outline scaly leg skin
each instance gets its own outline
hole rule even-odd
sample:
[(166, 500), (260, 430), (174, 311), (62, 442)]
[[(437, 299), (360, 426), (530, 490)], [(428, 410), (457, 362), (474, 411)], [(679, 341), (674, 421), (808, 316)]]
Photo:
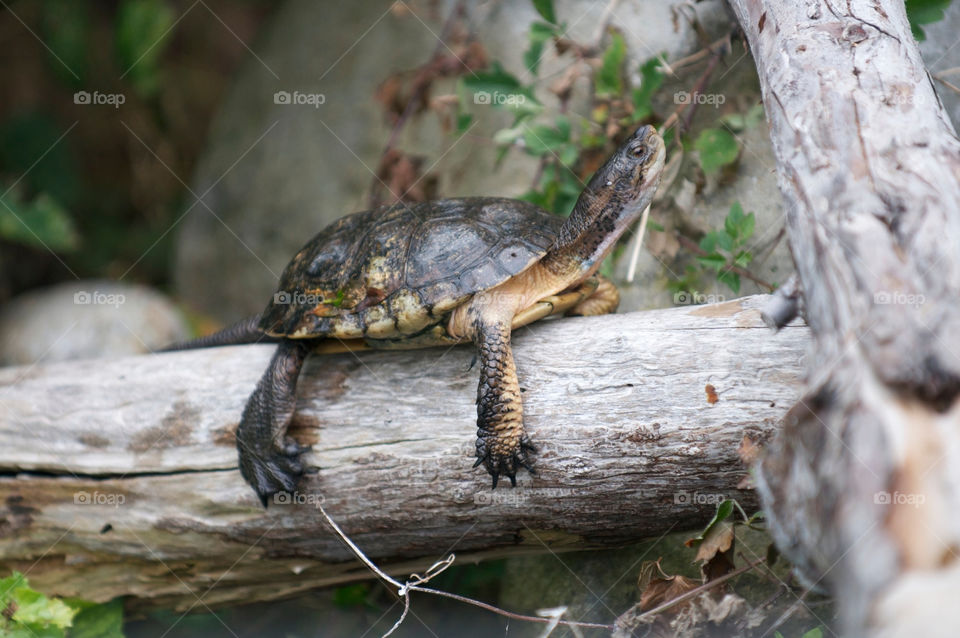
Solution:
[(501, 474), (509, 478), (512, 485), (516, 487), (516, 472), (521, 466), (534, 473), (526, 452), (536, 452), (523, 427), (521, 395), (510, 344), (511, 330), (509, 321), (495, 321), (487, 323), (481, 320), (477, 323), (475, 340), (477, 345), (480, 364), (480, 379), (478, 389), (477, 406), (478, 418), (477, 461), (473, 467), (483, 464), (492, 477), (492, 486), (496, 487)]
[(300, 445), (285, 434), (294, 413), (296, 381), (308, 352), (306, 344), (292, 340), (284, 340), (279, 345), (268, 367), (246, 405), (236, 435), (241, 475), (254, 488), (264, 506), (268, 507), (268, 498), (281, 491), (293, 492), (304, 470), (300, 456), (310, 448)]
[(593, 316), (606, 314), (615, 312), (619, 304), (620, 298), (620, 294), (614, 283), (602, 275), (596, 275), (598, 282), (597, 288), (592, 294), (570, 310), (567, 314), (573, 316)]

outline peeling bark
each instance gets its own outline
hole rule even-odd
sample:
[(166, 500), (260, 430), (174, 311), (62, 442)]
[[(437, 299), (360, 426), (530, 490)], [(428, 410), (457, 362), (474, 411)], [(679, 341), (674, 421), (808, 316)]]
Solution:
[(461, 560), (518, 553), (606, 547), (700, 525), (713, 514), (717, 496), (736, 497), (748, 509), (757, 507), (754, 492), (737, 488), (746, 473), (736, 454), (743, 435), (765, 441), (798, 396), (807, 329), (794, 323), (773, 336), (760, 320), (761, 296), (721, 304), (591, 318), (544, 321), (516, 332), (513, 341), (528, 430), (539, 451), (534, 460), (539, 475), (520, 474), (518, 487), (490, 490), (488, 473), (473, 467), (477, 371), (470, 369), (473, 347), (399, 352), (370, 352), (310, 357), (301, 376), (293, 437), (314, 447), (307, 460), (321, 469), (303, 481), (293, 504), (273, 503), (266, 512), (239, 475), (233, 433), (244, 404), (273, 351), (269, 346), (240, 346), (126, 358), (0, 369), (0, 570), (29, 569), (30, 582), (47, 593), (105, 600), (118, 595), (132, 596), (131, 607), (190, 608), (201, 595), (205, 605), (265, 600), (369, 575), (329, 529), (314, 506), (318, 500), (362, 549), (396, 575), (408, 575), (454, 550)]
[(762, 463), (759, 489), (779, 547), (814, 581), (836, 593), (846, 635), (893, 636), (954, 636), (960, 629), (960, 608), (953, 603), (960, 584), (960, 427), (960, 342), (960, 144), (933, 88), (905, 15), (903, 2), (888, 0), (773, 2), (730, 0), (757, 63), (786, 208), (790, 244), (802, 286), (806, 318), (814, 336), (806, 395), (787, 415), (784, 429)]

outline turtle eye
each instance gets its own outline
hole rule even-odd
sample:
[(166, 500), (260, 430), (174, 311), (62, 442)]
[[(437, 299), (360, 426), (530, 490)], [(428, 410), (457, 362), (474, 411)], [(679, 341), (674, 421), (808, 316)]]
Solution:
[(641, 159), (647, 154), (646, 148), (642, 145), (637, 145), (632, 147), (631, 147), (629, 151), (631, 155), (635, 158)]

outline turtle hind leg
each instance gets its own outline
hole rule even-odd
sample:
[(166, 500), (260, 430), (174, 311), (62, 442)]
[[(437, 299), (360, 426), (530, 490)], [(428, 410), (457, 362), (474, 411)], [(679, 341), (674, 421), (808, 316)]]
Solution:
[(477, 403), (478, 419), (477, 460), (474, 467), (483, 464), (492, 477), (492, 483), (495, 488), (501, 475), (508, 477), (512, 485), (516, 486), (516, 472), (523, 467), (534, 473), (528, 453), (536, 451), (524, 430), (522, 400), (510, 344), (511, 330), (510, 321), (496, 321), (488, 323), (481, 321), (477, 327), (476, 341), (480, 368)]
[(251, 485), (266, 508), (270, 496), (282, 491), (292, 492), (304, 471), (301, 455), (310, 448), (300, 445), (286, 435), (295, 407), (295, 389), (300, 370), (309, 350), (307, 344), (292, 340), (282, 340), (268, 367), (245, 406), (236, 435), (240, 470), (243, 477)]
[(596, 290), (571, 309), (567, 314), (573, 316), (596, 316), (615, 312), (619, 305), (620, 299), (619, 291), (611, 280), (601, 275), (595, 275), (597, 282)]

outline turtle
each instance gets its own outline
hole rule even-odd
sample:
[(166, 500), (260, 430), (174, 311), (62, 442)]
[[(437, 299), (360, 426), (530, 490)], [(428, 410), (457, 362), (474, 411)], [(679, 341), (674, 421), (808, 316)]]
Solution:
[(304, 471), (303, 453), (308, 450), (286, 434), (294, 413), (296, 384), (303, 362), (311, 352), (359, 347), (394, 349), (475, 343), (478, 368), (476, 466), (484, 465), (495, 489), (502, 474), (515, 486), (519, 468), (534, 472), (531, 456), (536, 450), (524, 428), (521, 394), (511, 347), (511, 330), (551, 315), (597, 315), (615, 311), (620, 301), (616, 285), (596, 272), (619, 238), (651, 202), (664, 169), (665, 145), (654, 127), (647, 125), (635, 130), (593, 175), (566, 219), (525, 201), (492, 197), (465, 197), (412, 204), (398, 203), (344, 216), (309, 240), (284, 270), (277, 290), (262, 313), (209, 336), (174, 346), (172, 350), (267, 341), (278, 344), (273, 357), (244, 408), (236, 434), (240, 471), (264, 504), (276, 493), (294, 491)]

